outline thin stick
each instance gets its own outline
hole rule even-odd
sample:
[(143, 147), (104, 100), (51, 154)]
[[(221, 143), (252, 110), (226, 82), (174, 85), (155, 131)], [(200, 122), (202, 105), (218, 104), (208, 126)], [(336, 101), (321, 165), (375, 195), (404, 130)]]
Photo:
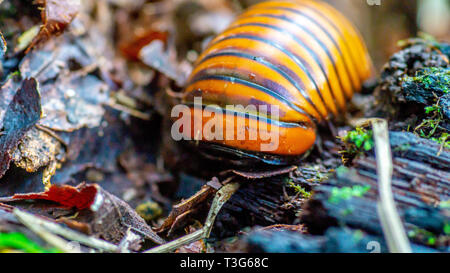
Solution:
[(379, 194), (379, 200), (377, 206), (377, 210), (380, 218), (383, 231), (390, 252), (395, 253), (408, 253), (412, 252), (411, 248), (399, 215), (396, 208), (391, 188), (393, 168), (391, 151), (390, 146), (387, 121), (383, 119), (378, 119), (372, 121), (374, 139), (375, 143)]
[(135, 109), (130, 108), (124, 105), (122, 105), (116, 102), (116, 101), (112, 99), (105, 104), (119, 111), (121, 111), (131, 115), (131, 116), (144, 120), (150, 120), (151, 116), (150, 114), (139, 111)]
[(37, 124), (35, 124), (35, 127), (40, 130), (46, 133), (51, 136), (57, 140), (62, 144), (63, 144), (66, 149), (67, 150), (68, 150), (68, 146), (67, 142), (66, 142), (54, 132), (49, 128), (43, 125)]
[(207, 217), (205, 224), (202, 229), (200, 229), (192, 233), (182, 237), (163, 245), (150, 249), (143, 253), (164, 253), (173, 251), (184, 245), (209, 237), (216, 217), (220, 211), (222, 207), (231, 197), (235, 193), (239, 187), (239, 183), (230, 183), (223, 186), (216, 194), (214, 198)]
[(32, 223), (33, 226), (37, 226), (41, 228), (64, 237), (70, 240), (79, 242), (87, 246), (95, 248), (104, 251), (115, 252), (119, 250), (119, 247), (106, 241), (95, 238), (96, 237), (87, 236), (81, 233), (64, 227), (60, 225), (41, 218), (15, 208), (13, 212), (19, 220), (24, 221), (29, 224)]
[(13, 212), (20, 222), (32, 231), (38, 235), (45, 241), (49, 244), (66, 253), (76, 253), (77, 251), (70, 247), (69, 242), (49, 232), (43, 228), (40, 224), (36, 222), (36, 217), (30, 214), (23, 212), (16, 208), (13, 211)]

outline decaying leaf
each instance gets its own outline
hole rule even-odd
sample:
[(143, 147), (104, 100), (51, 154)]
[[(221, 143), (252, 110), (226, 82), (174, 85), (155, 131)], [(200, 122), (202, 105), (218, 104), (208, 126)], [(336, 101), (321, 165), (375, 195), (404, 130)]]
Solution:
[(21, 74), (25, 77), (34, 76), (40, 83), (40, 89), (42, 100), (43, 116), (39, 123), (54, 130), (67, 131), (71, 131), (84, 127), (98, 127), (104, 114), (104, 109), (102, 104), (107, 102), (109, 98), (109, 90), (107, 85), (93, 73), (97, 69), (93, 57), (85, 50), (91, 45), (80, 40), (76, 42), (74, 37), (66, 37), (61, 41), (49, 42), (41, 49), (27, 54), (20, 64), (20, 68)]
[(146, 223), (127, 203), (104, 190), (96, 184), (88, 184), (82, 183), (75, 187), (65, 185), (61, 186), (53, 185), (47, 191), (39, 193), (17, 194), (9, 198), (2, 198), (2, 202), (25, 200), (46, 200), (55, 202), (64, 207), (70, 209), (75, 207), (78, 211), (78, 216), (73, 218), (74, 220), (88, 223), (93, 234), (104, 239), (118, 244), (126, 234), (128, 229), (145, 239), (149, 239), (156, 243), (161, 244), (165, 241), (154, 233), (152, 229)]
[(159, 40), (154, 40), (145, 46), (139, 51), (138, 56), (141, 61), (145, 64), (162, 73), (169, 78), (176, 81), (178, 85), (182, 86), (186, 80), (186, 74), (180, 69), (180, 65), (176, 63), (175, 56), (174, 54), (170, 54), (170, 51), (165, 50), (163, 41)]
[[(3, 117), (0, 123), (2, 130), (0, 134), (0, 177), (4, 175), (9, 166), (12, 159), (12, 154), (25, 134), (39, 119), (41, 115), (40, 95), (37, 86), (37, 81), (33, 78), (22, 81), (22, 84), (12, 98), (5, 111), (1, 114), (0, 118)], [(5, 91), (7, 98), (11, 96), (11, 90), (7, 89), (10, 91)], [(3, 93), (3, 87), (0, 92)]]
[(33, 40), (29, 46), (27, 52), (37, 45), (46, 41), (52, 36), (56, 36), (61, 34), (71, 22), (77, 14), (81, 6), (80, 0), (37, 0), (36, 3), (42, 5), (43, 7), (41, 10), (41, 16), (43, 23), (40, 30), (38, 34)]

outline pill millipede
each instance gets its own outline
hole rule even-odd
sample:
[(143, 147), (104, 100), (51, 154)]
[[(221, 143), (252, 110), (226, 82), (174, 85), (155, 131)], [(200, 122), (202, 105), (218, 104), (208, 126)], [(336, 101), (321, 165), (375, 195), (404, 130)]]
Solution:
[[(197, 60), (183, 93), (183, 103), (189, 106), (192, 122), (200, 122), (204, 127), (215, 114), (209, 106), (219, 107), (222, 112), (221, 118), (224, 124), (233, 124), (232, 128), (221, 129), (224, 136), (231, 129), (231, 138), (215, 139), (204, 131), (187, 130), (182, 133), (196, 140), (198, 147), (207, 147), (211, 155), (218, 153), (226, 153), (239, 158), (254, 159), (271, 164), (284, 164), (292, 159), (305, 156), (315, 143), (316, 137), (316, 125), (333, 120), (346, 112), (348, 100), (361, 89), (363, 82), (371, 77), (373, 73), (372, 62), (362, 38), (354, 26), (341, 14), (328, 4), (318, 1), (301, 0), (294, 2), (283, 2), (273, 1), (256, 4), (245, 11), (223, 32), (212, 40)], [(259, 136), (255, 139), (249, 141), (248, 136), (258, 130), (268, 132), (274, 129), (278, 130), (278, 144), (266, 150), (261, 150), (261, 144), (269, 144), (267, 140)], [(268, 107), (268, 112), (262, 112), (257, 109), (233, 110), (225, 109), (227, 105), (241, 105), (245, 107), (252, 105)], [(202, 107), (194, 107), (195, 97), (202, 97)], [(245, 130), (246, 139), (238, 138), (238, 130)], [(277, 105), (278, 111), (270, 111), (272, 105)], [(198, 120), (196, 114), (202, 118)]]

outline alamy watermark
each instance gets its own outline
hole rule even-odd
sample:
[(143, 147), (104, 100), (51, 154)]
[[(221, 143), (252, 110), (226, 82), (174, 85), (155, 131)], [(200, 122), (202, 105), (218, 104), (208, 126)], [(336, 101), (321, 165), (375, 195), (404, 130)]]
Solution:
[[(193, 106), (189, 106), (181, 104), (173, 107), (171, 113), (171, 117), (175, 119), (171, 129), (171, 135), (173, 139), (177, 141), (181, 140), (228, 141), (255, 141), (260, 145), (259, 150), (264, 152), (268, 152), (276, 150), (279, 144), (279, 127), (275, 126), (269, 125), (279, 120), (279, 107), (276, 105), (249, 105), (245, 106), (241, 105), (227, 105), (223, 108), (216, 105), (208, 105), (203, 107), (202, 97), (195, 97)], [(246, 114), (253, 116), (246, 118), (242, 116)]]

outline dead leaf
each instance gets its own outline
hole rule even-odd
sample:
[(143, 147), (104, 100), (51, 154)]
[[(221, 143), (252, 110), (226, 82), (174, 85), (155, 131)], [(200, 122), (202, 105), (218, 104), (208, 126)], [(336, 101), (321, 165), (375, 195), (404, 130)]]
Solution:
[(80, 0), (37, 0), (36, 3), (42, 5), (41, 16), (43, 23), (40, 30), (38, 34), (33, 40), (25, 52), (27, 53), (34, 47), (41, 43), (45, 42), (52, 36), (56, 36), (61, 34), (73, 20), (77, 14), (81, 6)]
[(187, 73), (185, 73), (179, 68), (183, 67), (177, 63), (175, 54), (171, 54), (170, 50), (165, 50), (163, 41), (159, 40), (154, 40), (140, 50), (138, 54), (139, 59), (145, 64), (160, 72), (169, 78), (176, 81), (179, 86), (183, 86), (187, 78)]
[(90, 55), (88, 48), (92, 46), (88, 40), (84, 40), (78, 37), (71, 37), (64, 35), (61, 40), (49, 42), (43, 47), (26, 55), (19, 66), (21, 74), (25, 77), (35, 77), (40, 83), (40, 88), (43, 116), (39, 123), (40, 124), (54, 130), (70, 132), (83, 127), (98, 127), (101, 121), (104, 113), (104, 108), (102, 105), (109, 101), (109, 89), (107, 84), (94, 73), (97, 67), (94, 60), (94, 56)]
[[(39, 119), (41, 115), (41, 108), (39, 91), (37, 89), (37, 82), (34, 78), (23, 80), (21, 86), (14, 95), (12, 99), (3, 114), (3, 118), (0, 122), (0, 126), (2, 130), (0, 133), (0, 177), (3, 176), (9, 167), (12, 159), (12, 154), (25, 134)], [(10, 90), (5, 92), (11, 95)], [(0, 91), (0, 93), (3, 93), (3, 87)]]
[(75, 187), (65, 185), (61, 186), (53, 185), (47, 191), (39, 193), (17, 194), (9, 198), (1, 198), (2, 202), (9, 202), (23, 200), (46, 200), (55, 202), (69, 209), (74, 208), (78, 209), (78, 215), (72, 219), (81, 222), (88, 222), (91, 230), (95, 235), (113, 243), (119, 243), (126, 234), (128, 229), (145, 239), (149, 239), (156, 243), (161, 244), (166, 242), (157, 235), (146, 223), (126, 202), (107, 192), (96, 184), (88, 184), (82, 183)]
[(55, 202), (59, 204), (68, 208), (76, 208), (80, 210), (90, 208), (93, 204), (98, 190), (96, 185), (87, 185), (83, 183), (76, 187), (65, 185), (64, 186), (52, 185), (47, 191), (39, 193), (15, 194), (12, 198), (12, 200), (46, 200)]

